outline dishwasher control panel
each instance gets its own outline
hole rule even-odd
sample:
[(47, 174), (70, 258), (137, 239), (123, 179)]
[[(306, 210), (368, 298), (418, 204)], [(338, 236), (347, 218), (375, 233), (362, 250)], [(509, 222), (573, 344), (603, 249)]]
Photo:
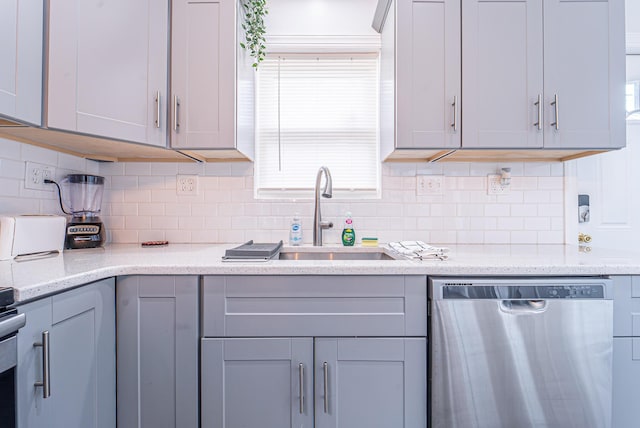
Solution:
[(442, 286), (442, 294), (444, 299), (530, 299), (601, 299), (605, 298), (605, 294), (604, 285), (600, 284), (580, 285), (521, 285), (485, 284), (481, 285), (461, 284), (451, 285)]

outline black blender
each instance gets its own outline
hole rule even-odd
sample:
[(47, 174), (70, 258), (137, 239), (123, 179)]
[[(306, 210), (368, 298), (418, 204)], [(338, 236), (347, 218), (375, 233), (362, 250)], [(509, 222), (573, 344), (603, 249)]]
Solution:
[(100, 212), (104, 186), (104, 177), (85, 174), (70, 174), (61, 182), (65, 189), (65, 201), (71, 212), (64, 209), (61, 199), (60, 204), (63, 211), (71, 216), (66, 227), (65, 248), (70, 249), (95, 248), (103, 246), (105, 239), (105, 233), (104, 226), (99, 216)]

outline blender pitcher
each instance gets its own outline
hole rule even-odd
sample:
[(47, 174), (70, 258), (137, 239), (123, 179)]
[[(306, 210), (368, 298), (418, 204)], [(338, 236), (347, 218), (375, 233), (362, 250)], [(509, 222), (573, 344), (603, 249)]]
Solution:
[(71, 249), (101, 247), (104, 243), (105, 237), (104, 226), (99, 217), (104, 187), (104, 177), (85, 174), (70, 174), (61, 182), (65, 188), (64, 194), (67, 206), (70, 210), (71, 218), (67, 224), (66, 243), (66, 248)]

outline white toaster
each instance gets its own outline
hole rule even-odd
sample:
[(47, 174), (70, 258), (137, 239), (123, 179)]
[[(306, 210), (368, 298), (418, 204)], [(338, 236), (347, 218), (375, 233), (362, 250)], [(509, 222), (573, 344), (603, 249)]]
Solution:
[(66, 218), (62, 216), (48, 215), (20, 215), (18, 216), (0, 216), (0, 260), (9, 260), (19, 256), (32, 255), (63, 250), (65, 240)]

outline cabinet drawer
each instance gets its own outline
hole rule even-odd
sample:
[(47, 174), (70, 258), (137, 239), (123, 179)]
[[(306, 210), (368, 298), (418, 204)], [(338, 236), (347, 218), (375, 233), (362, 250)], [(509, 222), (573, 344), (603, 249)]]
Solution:
[(209, 276), (204, 278), (203, 293), (203, 336), (208, 337), (291, 336), (426, 336), (426, 276)]
[(640, 337), (640, 276), (621, 276), (619, 277), (613, 277), (614, 281), (614, 336), (623, 337)]

